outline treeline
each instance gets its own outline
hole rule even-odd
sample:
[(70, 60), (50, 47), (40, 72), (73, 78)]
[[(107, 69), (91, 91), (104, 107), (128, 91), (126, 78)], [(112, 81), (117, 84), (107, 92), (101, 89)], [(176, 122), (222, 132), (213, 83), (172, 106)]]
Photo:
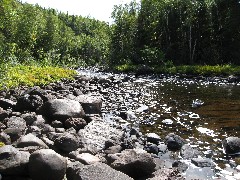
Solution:
[(235, 64), (240, 65), (240, 4), (239, 0), (142, 0), (140, 5), (134, 2), (126, 5), (115, 6), (112, 16), (115, 20), (113, 27), (113, 35), (111, 39), (111, 62), (114, 64), (136, 64), (161, 65), (172, 64), (176, 65), (187, 64), (191, 65), (196, 64), (201, 65), (206, 64), (210, 65), (223, 64)]
[(143, 64), (151, 66), (192, 65), (199, 65), (206, 64), (210, 65), (223, 64), (231, 64), (240, 65), (240, 5), (239, 0), (142, 0), (140, 4), (134, 1), (128, 4), (115, 6), (112, 13), (114, 22), (111, 26), (108, 23), (85, 17), (69, 15), (52, 9), (45, 9), (37, 5), (32, 5), (16, 0), (0, 0), (0, 62), (22, 63), (35, 62), (62, 65), (96, 65), (96, 64), (113, 66), (126, 64), (133, 65)]
[(0, 0), (0, 62), (22, 63), (26, 63), (34, 61), (36, 62), (59, 65), (63, 65), (65, 64), (78, 66), (83, 64), (92, 65), (96, 63), (105, 63), (108, 57), (110, 36), (109, 37), (110, 29), (109, 24), (97, 20), (83, 17), (70, 15), (59, 12), (53, 9), (45, 9), (37, 5), (33, 5), (25, 3), (24, 4), (16, 0)]

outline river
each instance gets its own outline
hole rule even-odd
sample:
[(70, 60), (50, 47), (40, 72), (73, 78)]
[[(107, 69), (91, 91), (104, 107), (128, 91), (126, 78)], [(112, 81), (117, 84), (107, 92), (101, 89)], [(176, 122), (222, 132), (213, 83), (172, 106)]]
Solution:
[[(154, 132), (163, 138), (168, 134), (172, 132), (187, 140), (188, 144), (197, 149), (203, 152), (205, 157), (212, 159), (216, 166), (215, 170), (205, 169), (200, 169), (192, 167), (188, 168), (185, 175), (186, 179), (193, 179), (193, 174), (197, 174), (196, 178), (209, 179), (213, 179), (217, 178), (224, 179), (238, 179), (240, 176), (236, 167), (238, 158), (226, 156), (223, 151), (222, 144), (222, 140), (227, 137), (232, 136), (239, 137), (240, 131), (240, 83), (231, 83), (226, 79), (216, 77), (212, 78), (196, 77), (186, 78), (175, 76), (166, 76), (162, 75), (158, 76), (140, 77), (125, 75), (101, 74), (102, 77), (109, 77), (130, 76), (129, 80), (116, 85), (113, 87), (106, 87), (105, 91), (112, 92), (106, 97), (107, 103), (103, 104), (103, 111), (105, 114), (118, 115), (124, 112), (128, 115), (127, 118), (132, 125), (140, 129), (143, 134), (150, 132)], [(95, 75), (100, 76), (100, 73)], [(95, 74), (91, 73), (92, 76)]]

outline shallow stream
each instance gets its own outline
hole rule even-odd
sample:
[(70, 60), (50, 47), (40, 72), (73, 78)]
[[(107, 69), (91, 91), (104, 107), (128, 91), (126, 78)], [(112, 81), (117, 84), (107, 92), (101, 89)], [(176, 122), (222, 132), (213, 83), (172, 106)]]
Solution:
[[(216, 165), (215, 170), (205, 169), (201, 169), (190, 167), (186, 172), (185, 177), (188, 179), (195, 179), (194, 175), (199, 179), (240, 179), (240, 166), (237, 166), (239, 159), (234, 157), (227, 157), (224, 153), (222, 147), (222, 140), (227, 137), (232, 136), (240, 137), (240, 84), (236, 83), (230, 83), (226, 79), (220, 78), (179, 78), (178, 76), (166, 77), (162, 75), (153, 77), (130, 77), (129, 81), (123, 82), (110, 89), (106, 88), (106, 91), (111, 92), (110, 99), (103, 109), (111, 114), (118, 114), (123, 111), (127, 111), (128, 116), (133, 116), (128, 118), (134, 126), (139, 127), (142, 133), (154, 132), (164, 138), (168, 134), (172, 132), (187, 140), (190, 145), (202, 151), (207, 158), (211, 158)], [(117, 75), (126, 77), (128, 75)]]

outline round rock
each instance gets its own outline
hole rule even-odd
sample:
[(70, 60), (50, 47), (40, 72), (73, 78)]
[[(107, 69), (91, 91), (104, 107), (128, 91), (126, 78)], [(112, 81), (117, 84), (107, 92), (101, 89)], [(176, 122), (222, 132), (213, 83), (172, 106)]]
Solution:
[(29, 159), (29, 173), (30, 177), (34, 180), (45, 180), (43, 179), (59, 180), (63, 179), (66, 172), (67, 165), (67, 161), (65, 158), (58, 154), (54, 151), (50, 149), (40, 149), (42, 150), (38, 150), (31, 154), (30, 158)]

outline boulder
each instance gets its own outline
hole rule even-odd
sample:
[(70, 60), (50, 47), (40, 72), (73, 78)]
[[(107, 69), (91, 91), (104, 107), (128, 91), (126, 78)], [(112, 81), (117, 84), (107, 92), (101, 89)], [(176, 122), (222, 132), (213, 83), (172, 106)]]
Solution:
[(79, 139), (76, 135), (68, 133), (64, 133), (59, 136), (59, 137), (55, 139), (54, 144), (56, 148), (64, 152), (68, 153), (75, 150), (79, 147), (80, 144)]
[(200, 154), (201, 156), (201, 152), (193, 148), (189, 145), (185, 144), (186, 145), (183, 145), (180, 152), (181, 156), (185, 159), (188, 159), (197, 158)]
[(182, 149), (180, 148), (187, 142), (184, 139), (179, 136), (174, 134), (175, 133), (172, 133), (168, 134), (165, 138), (165, 142), (169, 150), (174, 151)]
[(224, 139), (222, 143), (223, 147), (224, 150), (226, 154), (235, 154), (240, 152), (240, 138), (236, 137), (229, 137), (225, 139)]
[(68, 128), (72, 128), (72, 127), (77, 131), (84, 128), (87, 124), (87, 122), (82, 118), (68, 118), (64, 123), (65, 126), (68, 130)]
[[(101, 163), (97, 163), (95, 164), (83, 166), (79, 164), (68, 168), (67, 173), (67, 179), (74, 180), (79, 180), (77, 179), (86, 180), (93, 180), (97, 179), (102, 180), (109, 180), (107, 179), (116, 180), (134, 180), (125, 174), (116, 170), (105, 164)], [(76, 169), (73, 169), (74, 168)]]
[(37, 118), (36, 113), (34, 112), (30, 112), (32, 113), (26, 113), (21, 115), (21, 119), (22, 117), (25, 121), (27, 125), (32, 125), (35, 120), (36, 122)]
[(214, 164), (211, 159), (207, 158), (194, 158), (190, 160), (192, 161), (191, 162), (195, 165), (199, 167), (214, 167)]
[(112, 161), (110, 165), (111, 167), (124, 173), (135, 179), (151, 175), (155, 170), (156, 165), (154, 159), (150, 154), (143, 150), (139, 151), (135, 149), (128, 149), (121, 152), (122, 153), (110, 154), (108, 156), (108, 160), (111, 161)]
[(14, 142), (18, 139), (23, 135), (25, 134), (25, 130), (24, 129), (16, 128), (8, 128), (3, 131), (3, 132), (10, 136), (11, 140), (11, 142)]
[(77, 160), (82, 163), (86, 165), (94, 164), (95, 163), (100, 162), (100, 159), (97, 157), (89, 153), (82, 153), (76, 156), (76, 160)]
[(26, 111), (36, 111), (39, 107), (43, 105), (43, 101), (41, 97), (37, 95), (32, 95), (26, 94), (22, 96), (21, 96), (17, 99), (16, 110), (21, 111), (19, 112)]
[(88, 114), (100, 114), (101, 112), (102, 102), (101, 98), (93, 96), (85, 95), (79, 95), (81, 96), (77, 96), (76, 99), (82, 106), (83, 108), (85, 113)]
[(29, 156), (31, 155), (27, 152), (21, 152), (17, 149), (10, 145), (7, 145), (0, 147), (0, 173), (3, 175), (19, 175), (19, 176), (23, 175), (27, 175), (27, 167), (29, 160)]
[(10, 136), (3, 132), (1, 132), (0, 135), (0, 142), (2, 142), (7, 145), (10, 145), (11, 144), (11, 140)]
[(18, 148), (22, 148), (30, 146), (38, 146), (42, 148), (48, 148), (48, 146), (40, 139), (34, 135), (30, 133), (31, 134), (28, 134), (24, 136), (21, 137), (16, 144), (16, 145)]
[(120, 143), (123, 136), (123, 132), (120, 130), (110, 126), (111, 125), (104, 121), (100, 119), (99, 120), (91, 121), (85, 128), (80, 130), (78, 133), (81, 138), (82, 142), (84, 147), (88, 148), (90, 151), (91, 152), (96, 152), (105, 149), (105, 145), (106, 141), (108, 141), (112, 139), (114, 139), (116, 143)]
[(23, 118), (18, 117), (14, 117), (14, 116), (10, 118), (7, 120), (7, 126), (8, 128), (12, 128), (25, 129), (27, 127), (26, 122)]
[(147, 133), (146, 136), (147, 141), (150, 142), (157, 144), (161, 141), (161, 140), (160, 136), (155, 133)]
[(29, 170), (29, 174), (32, 179), (33, 180), (42, 180), (46, 179), (53, 180), (62, 180), (66, 172), (67, 166), (67, 160), (63, 157), (54, 151), (50, 149), (40, 149), (42, 150), (38, 150), (32, 153), (29, 159), (29, 164), (28, 168)]
[(66, 99), (55, 99), (48, 101), (45, 103), (41, 109), (41, 112), (48, 118), (52, 120), (60, 120), (64, 121), (69, 118), (74, 117), (82, 117), (84, 114), (82, 107), (78, 101)]

